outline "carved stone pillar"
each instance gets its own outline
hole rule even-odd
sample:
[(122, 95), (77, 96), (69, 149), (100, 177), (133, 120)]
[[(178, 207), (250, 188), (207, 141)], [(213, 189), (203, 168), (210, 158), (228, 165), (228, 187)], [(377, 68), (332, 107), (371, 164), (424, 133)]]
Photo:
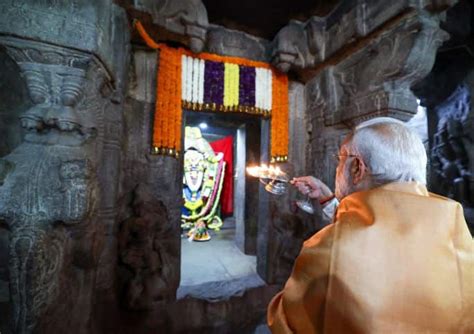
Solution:
[[(76, 333), (90, 333), (91, 312), (97, 287), (96, 282), (104, 278), (97, 266), (108, 270), (107, 287), (113, 287), (113, 273), (116, 250), (109, 236), (114, 233), (122, 125), (122, 111), (120, 106), (126, 61), (127, 35), (123, 12), (107, 1), (91, 3), (89, 7), (76, 1), (47, 1), (25, 1), (4, 1), (0, 6), (0, 45), (18, 66), (24, 79), (32, 104), (20, 115), (21, 125), (25, 133), (22, 143), (7, 155), (0, 158), (0, 220), (9, 231), (9, 279), (12, 316), (10, 330), (15, 333), (46, 332), (68, 332), (73, 328)], [(109, 51), (115, 46), (114, 55)], [(115, 255), (110, 258), (110, 249)]]
[(133, 72), (125, 105), (126, 109), (124, 124), (126, 141), (123, 157), (123, 171), (121, 177), (121, 212), (119, 216), (121, 241), (120, 248), (119, 279), (123, 285), (121, 305), (135, 311), (153, 311), (160, 314), (160, 322), (165, 318), (164, 309), (175, 300), (180, 278), (180, 227), (183, 162), (179, 159), (151, 154), (151, 136), (156, 89), (157, 55), (156, 51), (135, 49), (132, 54)]
[(454, 199), (463, 205), (465, 218), (471, 231), (474, 231), (474, 148), (473, 126), (474, 111), (473, 107), (474, 99), (474, 51), (472, 23), (474, 16), (472, 2), (463, 0), (446, 12), (446, 20), (443, 24), (443, 28), (449, 32), (451, 37), (439, 50), (434, 67), (430, 74), (413, 88), (422, 105), (427, 108), (429, 148), (428, 156), (430, 168), (428, 178), (428, 186), (431, 191)]
[[(353, 2), (343, 2), (327, 17), (314, 17), (305, 22), (292, 21), (278, 33), (273, 42), (272, 63), (282, 71), (287, 71), (305, 83), (306, 119), (309, 123), (309, 153), (307, 157), (305, 174), (318, 176), (333, 189), (337, 160), (333, 158), (337, 153), (342, 142), (353, 126), (365, 120), (379, 116), (388, 116), (408, 121), (417, 111), (416, 99), (410, 87), (429, 73), (433, 65), (437, 49), (448, 35), (439, 28), (439, 13), (451, 4), (429, 1), (422, 2), (402, 1), (389, 3), (382, 1), (363, 1)], [(277, 266), (284, 268), (286, 263), (292, 263), (298, 252), (292, 254), (289, 240), (297, 240), (299, 227), (304, 226), (309, 231), (320, 228), (324, 222), (316, 221), (306, 226), (295, 214), (288, 215), (281, 203), (270, 203), (270, 217), (265, 231), (274, 242), (268, 248), (269, 257), (276, 266), (268, 265), (266, 278), (271, 282), (285, 281), (284, 269), (278, 272)]]
[(433, 64), (436, 51), (447, 35), (439, 29), (437, 20), (412, 12), (368, 42), (365, 47), (347, 55), (343, 60), (320, 71), (307, 85), (310, 108), (308, 110), (313, 119), (313, 129), (315, 135), (312, 158), (315, 169), (326, 183), (334, 185), (336, 160), (330, 158), (337, 153), (341, 143), (350, 128), (358, 123), (373, 117), (384, 116), (407, 120), (416, 113), (417, 106), (416, 99), (410, 88), (416, 82), (428, 74)]
[[(24, 142), (8, 155), (2, 158), (1, 166), (10, 166), (8, 173), (4, 173), (3, 184), (0, 188), (0, 215), (11, 231), (10, 250), (10, 283), (14, 320), (14, 331), (20, 333), (30, 332), (41, 327), (41, 316), (53, 311), (58, 303), (82, 299), (79, 294), (85, 292), (78, 290), (65, 294), (68, 289), (61, 281), (67, 266), (76, 266), (85, 271), (97, 263), (97, 254), (92, 247), (96, 229), (90, 226), (91, 217), (97, 204), (98, 185), (96, 176), (99, 153), (97, 143), (99, 134), (103, 133), (103, 112), (104, 102), (99, 92), (107, 81), (106, 70), (88, 54), (32, 42), (26, 43), (21, 39), (3, 37), (0, 41), (10, 55), (19, 65), (26, 82), (33, 105), (20, 116), (22, 125), (26, 132)], [(78, 283), (77, 278), (71, 278), (69, 283)], [(72, 230), (76, 236), (69, 236)]]

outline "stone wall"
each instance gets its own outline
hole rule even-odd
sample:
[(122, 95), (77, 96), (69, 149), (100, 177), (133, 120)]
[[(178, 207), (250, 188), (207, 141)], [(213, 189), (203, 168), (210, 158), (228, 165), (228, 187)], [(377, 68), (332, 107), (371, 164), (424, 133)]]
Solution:
[(466, 219), (471, 230), (474, 231), (474, 140), (473, 135), (474, 114), (473, 110), (474, 78), (474, 58), (473, 54), (474, 32), (472, 25), (474, 14), (474, 7), (470, 1), (459, 1), (459, 3), (447, 12), (443, 27), (451, 34), (451, 39), (443, 44), (438, 53), (435, 65), (429, 76), (414, 87), (415, 92), (427, 109), (428, 123), (429, 155), (430, 173), (428, 179), (429, 190), (454, 199), (462, 203)]

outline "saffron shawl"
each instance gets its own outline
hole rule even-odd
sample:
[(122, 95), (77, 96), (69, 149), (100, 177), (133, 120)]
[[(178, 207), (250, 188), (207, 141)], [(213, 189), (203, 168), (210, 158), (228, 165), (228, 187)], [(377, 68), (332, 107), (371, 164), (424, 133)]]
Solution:
[(284, 288), (271, 302), (268, 309), (268, 323), (273, 333), (474, 333), (474, 243), (464, 219), (462, 207), (459, 203), (427, 192), (424, 186), (414, 183), (393, 183), (368, 191), (355, 193), (342, 200), (336, 214), (335, 221), (306, 241), (295, 263), (293, 271)]

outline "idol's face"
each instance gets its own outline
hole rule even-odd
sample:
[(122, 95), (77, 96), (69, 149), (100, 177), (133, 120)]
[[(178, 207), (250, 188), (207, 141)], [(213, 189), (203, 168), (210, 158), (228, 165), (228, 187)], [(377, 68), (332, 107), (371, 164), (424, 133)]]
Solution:
[(185, 182), (191, 191), (196, 192), (201, 188), (205, 169), (206, 169), (204, 155), (196, 150), (191, 149), (186, 151), (184, 157), (184, 176)]

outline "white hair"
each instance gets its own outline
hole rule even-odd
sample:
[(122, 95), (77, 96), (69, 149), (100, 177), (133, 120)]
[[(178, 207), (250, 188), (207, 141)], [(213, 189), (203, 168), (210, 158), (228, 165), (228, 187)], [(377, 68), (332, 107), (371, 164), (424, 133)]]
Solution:
[(392, 118), (383, 117), (368, 120), (356, 126), (352, 133), (344, 145), (349, 154), (359, 155), (367, 166), (373, 186), (381, 185), (391, 182), (406, 182), (415, 181), (426, 185), (426, 173), (427, 157), (425, 148), (420, 137), (406, 126), (403, 122)]

